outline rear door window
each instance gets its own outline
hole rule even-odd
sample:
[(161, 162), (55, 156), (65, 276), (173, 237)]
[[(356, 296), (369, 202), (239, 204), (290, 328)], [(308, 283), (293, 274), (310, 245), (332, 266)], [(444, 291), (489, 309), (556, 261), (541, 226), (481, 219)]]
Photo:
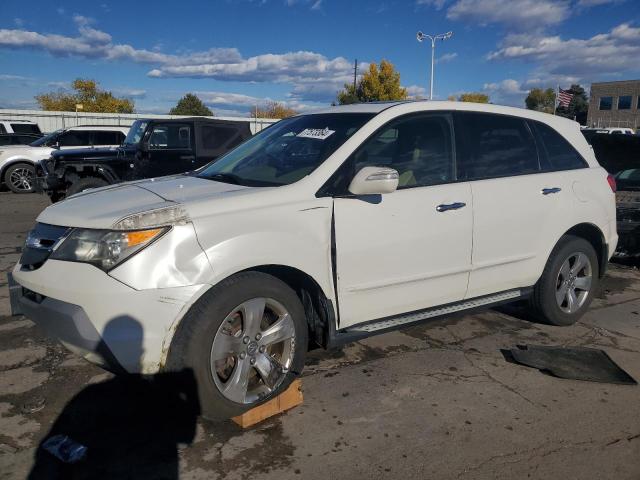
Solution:
[(536, 131), (543, 154), (543, 166), (545, 170), (568, 170), (588, 167), (585, 161), (582, 157), (575, 149), (562, 135), (552, 128), (544, 123), (531, 121), (530, 123)]
[(98, 146), (119, 145), (123, 142), (124, 138), (124, 134), (122, 132), (112, 131), (94, 131), (94, 145)]
[(503, 177), (536, 173), (540, 171), (540, 166), (537, 149), (531, 130), (524, 119), (511, 116), (477, 112), (459, 112), (455, 114), (456, 122), (456, 138), (460, 139), (457, 160), (458, 180), (474, 180)]

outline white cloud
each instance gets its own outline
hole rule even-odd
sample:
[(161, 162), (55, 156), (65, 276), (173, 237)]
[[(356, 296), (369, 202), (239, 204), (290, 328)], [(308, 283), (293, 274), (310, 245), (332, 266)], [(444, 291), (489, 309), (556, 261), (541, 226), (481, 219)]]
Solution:
[(437, 10), (441, 10), (447, 1), (448, 0), (416, 0), (416, 5), (420, 6), (424, 5), (433, 7)]
[(489, 54), (487, 59), (496, 61), (501, 60), (521, 60), (525, 62), (537, 62), (541, 64), (540, 70), (544, 73), (561, 76), (586, 77), (639, 73), (640, 69), (637, 60), (640, 56), (640, 29), (625, 23), (614, 27), (610, 32), (596, 35), (587, 39), (563, 39), (559, 36), (545, 36), (524, 38), (517, 36), (506, 38), (502, 48)]
[(522, 83), (514, 79), (505, 79), (499, 82), (489, 83), (485, 83), (483, 87), (483, 92), (488, 94), (492, 103), (522, 107), (524, 100), (528, 91), (522, 84)]
[[(257, 106), (262, 106), (267, 102), (276, 101), (299, 112), (308, 111), (327, 106), (307, 102), (303, 102), (295, 98), (291, 98), (282, 100), (273, 99), (269, 97), (257, 97), (243, 94), (215, 91), (199, 91), (194, 93), (207, 105), (211, 107), (215, 110), (216, 114), (221, 114), (222, 111), (241, 112), (248, 114)], [(219, 107), (227, 107), (222, 109)]]
[[(136, 48), (132, 45), (115, 43), (110, 34), (94, 28), (92, 19), (76, 14), (74, 20), (78, 27), (78, 36), (73, 37), (22, 30), (0, 29), (0, 47), (35, 49), (59, 56), (74, 56), (90, 59), (101, 59), (107, 61), (129, 61), (153, 66), (147, 76), (154, 78), (181, 77), (208, 78), (224, 81), (287, 83), (294, 85), (290, 98), (298, 100), (325, 101), (332, 100), (345, 83), (352, 79), (352, 63), (343, 57), (330, 58), (318, 53), (306, 51), (289, 52), (276, 54), (270, 53), (244, 58), (236, 48), (212, 48), (208, 50), (179, 54), (167, 54), (158, 49), (150, 50)], [(362, 67), (366, 68), (367, 64), (363, 62)]]
[(407, 91), (408, 97), (411, 99), (422, 99), (426, 98), (426, 88), (416, 85), (410, 85), (412, 86), (405, 87)]
[(502, 0), (457, 0), (447, 11), (447, 18), (477, 25), (500, 24), (510, 29), (521, 30), (533, 29), (541, 30), (550, 25), (560, 24), (570, 16), (570, 4), (568, 0), (510, 0), (506, 2)]
[(457, 58), (458, 54), (454, 52), (455, 53), (450, 53), (444, 54), (436, 59), (436, 63), (447, 63), (452, 61)]
[(126, 87), (122, 88), (116, 88), (111, 90), (115, 95), (122, 96), (128, 98), (143, 98), (147, 96), (147, 91), (143, 89), (133, 88), (129, 88)]
[(627, 0), (579, 0), (577, 4), (578, 7), (586, 7), (586, 8), (598, 6), (608, 4), (621, 3)]
[(24, 76), (9, 74), (0, 74), (0, 81), (22, 81), (27, 80), (30, 78)]

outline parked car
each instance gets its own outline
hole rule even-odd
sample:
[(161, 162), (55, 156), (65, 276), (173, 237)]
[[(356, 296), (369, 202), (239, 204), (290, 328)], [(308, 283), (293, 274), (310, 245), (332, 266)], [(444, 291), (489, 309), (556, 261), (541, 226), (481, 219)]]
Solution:
[(341, 106), (282, 120), (197, 172), (115, 185), (78, 194), (43, 210), (28, 238), (20, 260), (14, 269), (13, 305), (81, 356), (117, 371), (150, 373), (193, 369), (204, 415), (215, 418), (234, 416), (281, 393), (302, 370), (309, 343), (330, 347), (452, 313), (529, 298), (532, 312), (541, 320), (557, 326), (573, 324), (586, 312), (617, 242), (613, 179), (601, 168), (575, 122), (537, 112), (493, 105), (433, 101)]
[(121, 144), (128, 132), (129, 127), (111, 126), (78, 126), (56, 131), (36, 140), (28, 146), (20, 145), (0, 148), (0, 178), (9, 189), (16, 193), (30, 193), (34, 191), (35, 164), (39, 161), (48, 158), (53, 150), (61, 150), (74, 149), (80, 147), (86, 148), (98, 146), (107, 146), (114, 147)]
[(132, 126), (127, 137), (120, 148), (107, 150), (103, 149), (52, 152), (50, 159), (41, 162), (37, 173), (39, 188), (47, 193), (54, 202), (67, 196), (92, 188), (96, 188), (125, 181), (176, 174), (196, 169), (210, 162), (251, 136), (248, 122), (238, 122), (195, 117), (176, 120), (138, 120)]
[(32, 143), (38, 139), (42, 137), (42, 135), (28, 134), (9, 133), (5, 134), (0, 134), (0, 146), (15, 145), (28, 145)]
[(624, 135), (634, 135), (635, 133), (633, 129), (631, 128), (624, 128), (612, 127), (610, 128), (606, 128), (609, 134)]
[(615, 177), (617, 184), (616, 202), (617, 206), (617, 228), (619, 236), (618, 246), (615, 254), (620, 257), (640, 257), (640, 137), (625, 135), (595, 135), (592, 144), (598, 162), (611, 174)]
[(42, 133), (37, 123), (31, 121), (19, 120), (0, 120), (0, 134), (13, 133), (25, 134), (42, 135)]
[(605, 129), (589, 128), (581, 128), (581, 131), (588, 143), (591, 144), (593, 139), (596, 135), (608, 135), (609, 131)]

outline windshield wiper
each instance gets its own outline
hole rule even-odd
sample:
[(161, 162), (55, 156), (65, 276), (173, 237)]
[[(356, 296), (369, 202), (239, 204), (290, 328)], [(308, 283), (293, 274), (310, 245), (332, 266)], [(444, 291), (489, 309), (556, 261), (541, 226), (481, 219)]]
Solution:
[(242, 185), (243, 181), (242, 178), (236, 175), (228, 173), (216, 173), (218, 174), (203, 176), (203, 177), (211, 180), (238, 185)]

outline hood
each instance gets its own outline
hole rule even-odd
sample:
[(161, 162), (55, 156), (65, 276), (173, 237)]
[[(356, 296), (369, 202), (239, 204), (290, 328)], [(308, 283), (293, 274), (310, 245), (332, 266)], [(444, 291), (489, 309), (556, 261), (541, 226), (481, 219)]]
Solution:
[(212, 199), (240, 190), (253, 190), (253, 188), (217, 182), (184, 175), (165, 177), (109, 186), (81, 193), (46, 208), (37, 218), (37, 222), (60, 226), (105, 229), (109, 229), (118, 221), (127, 216), (132, 214), (179, 204), (185, 204), (188, 211), (188, 204), (193, 201)]
[(27, 155), (30, 157), (33, 155), (41, 155), (45, 157), (49, 155), (53, 149), (50, 147), (32, 147), (28, 145), (11, 145), (9, 146), (0, 146), (0, 157), (4, 158), (16, 155)]
[(89, 159), (96, 160), (103, 160), (113, 158), (117, 158), (118, 155), (122, 155), (127, 153), (127, 150), (117, 147), (112, 147), (94, 148), (89, 148), (68, 149), (62, 150), (56, 150), (50, 155), (57, 161), (62, 161), (85, 160)]

